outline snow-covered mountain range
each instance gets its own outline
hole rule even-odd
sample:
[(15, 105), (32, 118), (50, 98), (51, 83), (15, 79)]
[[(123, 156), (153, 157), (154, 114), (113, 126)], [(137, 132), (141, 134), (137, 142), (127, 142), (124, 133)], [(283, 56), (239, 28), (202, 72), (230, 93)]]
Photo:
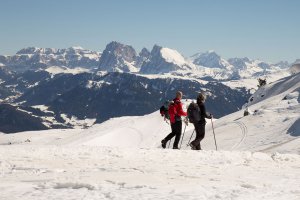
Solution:
[(82, 67), (85, 68), (93, 68), (99, 66), (99, 60), (101, 56), (101, 53), (84, 49), (80, 47), (73, 47), (66, 49), (42, 48), (30, 47), (21, 50), (16, 53), (16, 55), (8, 56), (0, 56), (0, 62), (2, 66), (6, 66), (10, 69), (19, 72), (23, 72), (27, 70), (32, 70), (45, 69), (52, 66), (62, 66), (70, 68)]
[(5, 66), (15, 71), (21, 71), (43, 69), (51, 67), (52, 72), (55, 67), (61, 70), (61, 68), (84, 68), (92, 71), (96, 70), (112, 72), (131, 72), (145, 74), (174, 74), (179, 75), (196, 74), (201, 77), (208, 77), (220, 80), (229, 79), (235, 79), (264, 76), (279, 70), (288, 68), (292, 65), (285, 61), (273, 64), (258, 60), (246, 58), (231, 58), (227, 60), (223, 58), (214, 51), (210, 51), (202, 53), (198, 53), (190, 57), (185, 57), (176, 50), (155, 45), (150, 52), (144, 47), (138, 55), (132, 46), (119, 43), (114, 41), (108, 44), (103, 53), (87, 50), (80, 47), (72, 47), (67, 49), (37, 48), (32, 47), (23, 49), (17, 52), (17, 54), (12, 56), (0, 56), (0, 65)]
[[(34, 123), (40, 123), (35, 127), (41, 127), (45, 126), (49, 128), (67, 127), (71, 128), (79, 126), (84, 127), (107, 120), (113, 117), (143, 115), (152, 112), (160, 107), (163, 101), (172, 99), (176, 90), (182, 90), (187, 98), (194, 98), (201, 91), (206, 91), (213, 97), (208, 105), (218, 118), (240, 109), (250, 95), (257, 87), (257, 78), (267, 78), (268, 83), (297, 72), (297, 65), (291, 68), (286, 68), (289, 64), (285, 62), (273, 64), (247, 58), (234, 58), (226, 60), (213, 51), (196, 54), (188, 59), (175, 50), (155, 45), (151, 51), (144, 48), (137, 54), (135, 49), (131, 46), (115, 42), (110, 42), (102, 53), (88, 50), (78, 47), (74, 47), (66, 49), (38, 48), (26, 48), (19, 51), (14, 56), (0, 56), (0, 102), (12, 105), (2, 107), (9, 119), (19, 116), (19, 112), (24, 112), (24, 116)], [(11, 120), (3, 120), (0, 124), (7, 127), (1, 131), (6, 131), (15, 126)], [(27, 128), (17, 130), (32, 130), (29, 128), (34, 126), (23, 126)], [(31, 115), (40, 119), (33, 119)]]

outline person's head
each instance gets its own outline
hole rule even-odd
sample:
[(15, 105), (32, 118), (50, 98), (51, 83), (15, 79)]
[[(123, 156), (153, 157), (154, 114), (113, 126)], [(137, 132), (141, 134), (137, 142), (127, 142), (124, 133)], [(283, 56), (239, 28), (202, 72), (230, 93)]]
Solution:
[(176, 94), (176, 98), (181, 99), (183, 95), (184, 94), (180, 91), (177, 91)]
[(198, 98), (197, 96), (197, 101), (204, 103), (206, 99), (206, 95), (203, 93), (199, 93)]

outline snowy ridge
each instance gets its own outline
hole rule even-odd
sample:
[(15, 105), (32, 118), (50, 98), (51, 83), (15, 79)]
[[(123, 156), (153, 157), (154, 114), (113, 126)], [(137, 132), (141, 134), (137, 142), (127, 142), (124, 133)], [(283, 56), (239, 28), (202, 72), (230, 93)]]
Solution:
[[(45, 69), (52, 66), (56, 66), (64, 68), (85, 68), (91, 70), (98, 70), (112, 72), (129, 72), (145, 74), (163, 74), (170, 73), (183, 76), (196, 77), (194, 76), (220, 80), (231, 80), (248, 79), (254, 77), (259, 77), (271, 75), (280, 71), (286, 74), (286, 70), (290, 66), (288, 62), (282, 61), (274, 64), (255, 59), (243, 58), (231, 58), (227, 60), (223, 58), (214, 51), (209, 51), (202, 53), (198, 53), (187, 59), (174, 49), (155, 45), (150, 53), (145, 47), (138, 55), (132, 46), (113, 41), (107, 45), (103, 53), (87, 50), (80, 47), (71, 47), (66, 49), (44, 48), (30, 47), (18, 51), (16, 55), (10, 56), (0, 56), (0, 63), (15, 71), (20, 72), (28, 70), (32, 70)], [(70, 73), (66, 70), (62, 72)], [(298, 64), (297, 60), (294, 64)]]
[(215, 51), (211, 50), (204, 53), (199, 53), (192, 56), (191, 58), (194, 64), (201, 66), (202, 66), (210, 68), (215, 68), (226, 69), (231, 66), (230, 65), (227, 61), (219, 56)]
[(143, 63), (139, 72), (142, 74), (162, 74), (175, 72), (180, 71), (185, 71), (189, 72), (194, 71), (198, 68), (196, 66), (186, 60), (185, 59), (180, 53), (175, 50), (168, 48), (155, 45), (152, 50), (148, 59)]
[(177, 65), (181, 66), (185, 64), (186, 64), (186, 62), (184, 58), (180, 53), (175, 50), (167, 48), (162, 48), (161, 51), (162, 57), (166, 59), (167, 62), (173, 63)]

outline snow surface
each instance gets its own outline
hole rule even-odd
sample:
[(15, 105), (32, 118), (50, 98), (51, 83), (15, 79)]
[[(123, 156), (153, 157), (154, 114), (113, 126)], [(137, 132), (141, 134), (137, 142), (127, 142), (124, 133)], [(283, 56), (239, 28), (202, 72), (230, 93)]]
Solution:
[(1, 164), (0, 199), (11, 200), (21, 199), (35, 200), (98, 199), (235, 199), (281, 199), (298, 200), (300, 195), (300, 177), (299, 170), (300, 158), (296, 155), (286, 155), (276, 154), (268, 155), (263, 153), (212, 151), (195, 152), (186, 150), (182, 151), (151, 149), (140, 149), (101, 147), (83, 147), (39, 146), (0, 146)]
[[(206, 137), (201, 143), (203, 151), (191, 151), (187, 144), (193, 132), (193, 125), (187, 126), (183, 139), (181, 150), (161, 149), (160, 142), (170, 131), (170, 126), (163, 120), (158, 111), (144, 116), (115, 118), (86, 129), (62, 130), (51, 130), (10, 134), (0, 134), (0, 199), (23, 199), (27, 200), (44, 199), (162, 199), (269, 199), (289, 199), (296, 200), (300, 199), (300, 106), (299, 102), (300, 84), (300, 73), (267, 85), (261, 88), (254, 93), (247, 106), (251, 114), (243, 118), (243, 110), (213, 121), (208, 120), (206, 127)], [(214, 135), (212, 130), (213, 126), (219, 151), (215, 151)], [(183, 100), (185, 109), (189, 102)]]

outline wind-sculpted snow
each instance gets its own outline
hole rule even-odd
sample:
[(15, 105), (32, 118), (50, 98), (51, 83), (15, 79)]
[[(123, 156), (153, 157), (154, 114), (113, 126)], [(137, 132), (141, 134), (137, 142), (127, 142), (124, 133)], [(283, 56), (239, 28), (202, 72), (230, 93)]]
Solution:
[(210, 199), (214, 200), (221, 199), (264, 199), (268, 200), (281, 199), (297, 200), (300, 196), (300, 176), (299, 171), (300, 159), (299, 155), (266, 154), (262, 153), (214, 151), (176, 151), (172, 150), (119, 148), (87, 147), (27, 146), (18, 145), (14, 146), (0, 146), (0, 167), (1, 171), (0, 176), (0, 199), (11, 200), (36, 200), (95, 199), (198, 199)]

